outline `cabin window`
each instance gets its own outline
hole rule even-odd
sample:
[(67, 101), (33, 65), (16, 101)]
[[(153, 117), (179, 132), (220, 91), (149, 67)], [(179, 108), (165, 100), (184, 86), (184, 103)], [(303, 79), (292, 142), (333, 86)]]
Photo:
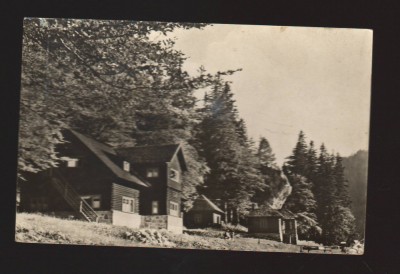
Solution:
[(180, 176), (178, 175), (180, 175), (179, 171), (178, 171), (174, 169), (170, 169), (169, 176), (169, 178), (177, 182), (179, 182), (180, 178)]
[(159, 205), (158, 201), (153, 201), (152, 204), (152, 214), (158, 214), (159, 210)]
[(134, 213), (135, 211), (135, 199), (130, 197), (127, 197), (123, 196), (122, 199), (122, 211), (125, 212)]
[(123, 161), (123, 170), (129, 172), (130, 170), (130, 163), (126, 161)]
[(88, 195), (86, 196), (81, 196), (82, 199), (90, 206), (94, 209), (99, 209), (101, 206), (101, 196), (99, 195)]
[(68, 159), (67, 162), (67, 167), (77, 167), (78, 161), (78, 159)]
[(202, 220), (202, 215), (198, 213), (196, 214), (194, 214), (194, 221), (196, 224), (200, 224)]
[(100, 195), (96, 195), (98, 196), (93, 196), (92, 199), (92, 207), (95, 209), (97, 209), (101, 207), (101, 202)]
[(147, 175), (145, 175), (149, 178), (155, 178), (159, 176), (159, 172), (158, 168), (148, 168), (147, 171)]
[(170, 215), (177, 216), (179, 216), (179, 207), (178, 203), (174, 202), (171, 201), (170, 204)]
[(213, 213), (213, 223), (218, 224), (220, 224), (220, 218), (221, 216), (219, 214)]

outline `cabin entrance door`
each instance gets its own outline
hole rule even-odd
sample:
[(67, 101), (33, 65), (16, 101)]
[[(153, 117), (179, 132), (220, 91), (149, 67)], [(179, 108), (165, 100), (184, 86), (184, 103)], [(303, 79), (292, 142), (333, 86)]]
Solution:
[(81, 197), (87, 204), (91, 206), (92, 204), (92, 198), (89, 196), (84, 196), (82, 197)]

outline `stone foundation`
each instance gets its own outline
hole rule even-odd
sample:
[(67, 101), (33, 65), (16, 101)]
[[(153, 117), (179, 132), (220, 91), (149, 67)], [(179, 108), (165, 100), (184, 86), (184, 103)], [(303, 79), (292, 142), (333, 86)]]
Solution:
[(167, 215), (148, 215), (146, 216), (141, 216), (141, 228), (156, 229), (165, 229), (172, 232), (180, 234), (183, 232), (183, 218)]
[(158, 229), (167, 229), (167, 215), (149, 215), (145, 216), (141, 216), (141, 228)]

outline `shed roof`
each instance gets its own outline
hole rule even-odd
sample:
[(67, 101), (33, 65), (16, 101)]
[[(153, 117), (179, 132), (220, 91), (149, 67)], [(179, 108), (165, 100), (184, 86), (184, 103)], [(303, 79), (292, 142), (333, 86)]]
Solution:
[(164, 145), (138, 146), (134, 147), (124, 148), (117, 149), (116, 151), (130, 162), (138, 164), (163, 163), (170, 162), (176, 154), (178, 156), (181, 166), (183, 170), (187, 170), (186, 164), (180, 144), (166, 144)]
[(216, 211), (222, 213), (224, 213), (224, 211), (222, 210), (212, 202), (205, 196), (204, 195), (200, 195), (194, 202), (191, 211)]
[(134, 183), (141, 186), (148, 187), (151, 185), (144, 180), (139, 178), (136, 176), (124, 170), (112, 161), (107, 155), (108, 154), (117, 156), (117, 152), (112, 148), (80, 133), (74, 130), (70, 129), (68, 130), (75, 136), (89, 149), (113, 172), (118, 178)]
[(291, 219), (296, 217), (297, 216), (290, 211), (285, 209), (274, 209), (268, 206), (261, 206), (261, 207), (250, 211), (248, 215), (246, 216), (251, 217), (278, 217), (287, 219)]

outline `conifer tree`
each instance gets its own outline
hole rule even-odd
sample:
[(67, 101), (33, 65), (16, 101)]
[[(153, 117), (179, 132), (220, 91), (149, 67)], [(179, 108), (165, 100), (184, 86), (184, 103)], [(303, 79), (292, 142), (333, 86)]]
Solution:
[(203, 109), (203, 119), (199, 126), (199, 141), (201, 139), (202, 155), (206, 160), (211, 172), (205, 176), (205, 180), (204, 187), (199, 188), (199, 190), (213, 200), (220, 200), (228, 205), (228, 209), (234, 211), (237, 220), (240, 213), (244, 212), (249, 208), (250, 200), (256, 189), (261, 187), (262, 182), (255, 165), (256, 163), (247, 134), (244, 122), (239, 118), (229, 83), (216, 83), (211, 93), (207, 95), (207, 100)]
[(292, 188), (292, 192), (287, 199), (285, 203), (285, 208), (295, 213), (299, 213), (303, 212), (309, 213), (309, 215), (314, 215), (314, 211), (316, 207), (316, 202), (313, 194), (311, 189), (311, 185), (307, 178), (303, 176), (299, 175), (289, 175), (288, 179), (290, 181)]
[(343, 174), (343, 169), (340, 157), (328, 154), (323, 143), (320, 149), (320, 154), (318, 160), (318, 169), (315, 181), (315, 190), (314, 192), (317, 199), (317, 212), (318, 221), (321, 225), (322, 231), (321, 241), (325, 244), (337, 244), (341, 241), (346, 240), (353, 235), (355, 226), (354, 217), (348, 207), (349, 201), (346, 191), (345, 182)]
[(313, 181), (317, 172), (317, 153), (314, 146), (314, 142), (312, 141), (310, 141), (309, 146), (307, 153), (307, 169), (305, 175), (310, 181)]
[(326, 244), (337, 244), (341, 241), (349, 240), (354, 234), (354, 217), (349, 209), (350, 201), (347, 188), (347, 182), (344, 176), (344, 169), (342, 163), (342, 159), (339, 154), (335, 155), (328, 153), (324, 144), (321, 145), (318, 157), (314, 147), (314, 142), (311, 141), (307, 150), (304, 138), (304, 133), (300, 132), (298, 141), (292, 154), (288, 159), (284, 166), (284, 170), (292, 186), (292, 192), (284, 204), (284, 208), (288, 209), (297, 214), (298, 218), (299, 236), (304, 239), (316, 240)]
[(305, 239), (313, 239), (319, 230), (316, 214), (315, 215), (316, 207), (316, 202), (313, 191), (313, 183), (308, 176), (312, 175), (315, 169), (316, 164), (315, 162), (316, 158), (312, 140), (310, 143), (310, 147), (308, 149), (307, 147), (304, 134), (301, 130), (299, 134), (298, 140), (292, 154), (288, 159), (284, 166), (284, 171), (292, 187), (292, 192), (288, 197), (283, 207), (303, 217), (298, 219), (299, 232), (299, 236)]
[(307, 145), (305, 140), (305, 136), (303, 132), (304, 131), (300, 131), (298, 138), (298, 140), (294, 149), (293, 150), (292, 155), (288, 157), (288, 159), (285, 164), (285, 168), (288, 173), (292, 174), (305, 175), (307, 170), (308, 165), (307, 152)]
[(314, 187), (314, 192), (318, 205), (317, 214), (324, 212), (324, 208), (328, 205), (332, 205), (336, 203), (336, 192), (335, 181), (334, 181), (332, 160), (331, 156), (328, 154), (324, 144), (321, 144), (320, 151), (318, 159), (318, 166), (317, 173), (315, 178)]
[(341, 206), (346, 207), (350, 207), (351, 201), (350, 203), (350, 199), (348, 187), (348, 182), (344, 174), (343, 160), (339, 153), (336, 154), (335, 160), (334, 173), (336, 184), (337, 192), (337, 196), (338, 202)]
[(258, 148), (255, 154), (256, 157), (257, 167), (260, 173), (260, 175), (264, 184), (261, 189), (256, 190), (255, 194), (252, 199), (255, 202), (261, 206), (264, 205), (271, 205), (272, 200), (274, 197), (274, 193), (277, 193), (281, 189), (283, 182), (280, 169), (277, 166), (275, 162), (275, 156), (270, 145), (268, 141), (265, 137), (261, 137), (259, 143)]
[(320, 222), (322, 223), (322, 231), (321, 242), (327, 245), (338, 244), (343, 241), (347, 241), (354, 237), (355, 229), (355, 219), (349, 208), (338, 205), (330, 205), (326, 207), (326, 211)]
[(316, 240), (312, 237), (315, 237), (316, 232), (320, 230), (319, 226), (315, 212), (316, 208), (316, 202), (312, 190), (312, 186), (310, 181), (305, 177), (300, 175), (292, 174), (287, 176), (292, 187), (292, 191), (286, 200), (283, 208), (287, 209), (296, 214), (299, 214), (302, 218), (298, 218), (299, 236), (303, 239), (307, 239)]
[(275, 161), (276, 159), (271, 147), (268, 141), (265, 137), (261, 137), (259, 143), (259, 147), (257, 153), (257, 157), (261, 168), (270, 166), (268, 167), (276, 166)]

